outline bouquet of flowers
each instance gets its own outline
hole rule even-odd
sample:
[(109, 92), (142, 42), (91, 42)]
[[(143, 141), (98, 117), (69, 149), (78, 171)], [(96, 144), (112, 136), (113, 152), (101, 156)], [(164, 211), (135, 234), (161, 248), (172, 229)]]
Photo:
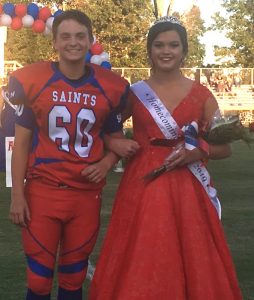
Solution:
[(249, 144), (254, 142), (254, 123), (250, 123), (249, 128), (243, 126), (240, 120), (238, 115), (233, 116), (225, 117), (218, 117), (214, 118), (213, 122), (210, 129), (206, 132), (204, 132), (203, 137), (209, 144), (221, 144), (230, 143), (234, 141), (241, 140)]
[[(249, 145), (254, 142), (254, 122), (249, 125), (249, 128), (243, 126), (240, 120), (238, 115), (226, 117), (222, 117), (219, 113), (216, 113), (214, 117), (211, 125), (209, 130), (206, 129), (199, 132), (199, 136), (203, 139), (210, 144), (225, 144), (233, 142), (233, 141), (242, 140)], [(165, 172), (170, 170), (167, 165), (167, 161), (177, 154), (179, 150), (184, 146), (184, 134), (178, 140), (156, 139), (151, 139), (151, 144), (161, 146), (167, 146), (174, 147), (174, 149), (170, 155), (166, 158), (163, 165), (153, 170), (144, 176), (144, 180), (149, 181), (153, 180)], [(178, 144), (175, 144), (177, 140)]]

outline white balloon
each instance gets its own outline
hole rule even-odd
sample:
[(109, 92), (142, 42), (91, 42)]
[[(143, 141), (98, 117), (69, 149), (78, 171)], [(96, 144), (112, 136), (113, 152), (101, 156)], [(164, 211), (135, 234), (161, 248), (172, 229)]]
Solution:
[(102, 52), (100, 55), (100, 56), (102, 59), (102, 61), (109, 61), (109, 54), (106, 52)]
[(44, 29), (43, 35), (48, 36), (51, 34), (51, 30), (46, 26), (45, 27), (45, 31)]
[(48, 27), (51, 31), (53, 23), (54, 19), (54, 17), (49, 17), (46, 22), (46, 27)]
[(30, 15), (25, 15), (22, 19), (23, 26), (26, 27), (30, 27), (32, 26), (34, 22), (34, 18)]
[(6, 14), (2, 14), (0, 20), (0, 24), (3, 26), (7, 26), (11, 25), (12, 21), (12, 20), (11, 16), (10, 16)]
[(96, 37), (97, 36), (93, 35), (93, 43), (92, 43), (93, 45), (96, 41)]
[(100, 55), (93, 55), (90, 60), (90, 62), (95, 64), (100, 65), (101, 64), (103, 60), (102, 60)]

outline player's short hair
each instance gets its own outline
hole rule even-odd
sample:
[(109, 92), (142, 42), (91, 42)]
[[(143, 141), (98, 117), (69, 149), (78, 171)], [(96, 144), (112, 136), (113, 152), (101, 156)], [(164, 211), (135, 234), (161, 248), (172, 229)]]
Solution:
[(93, 41), (92, 24), (90, 18), (84, 13), (79, 10), (73, 9), (69, 10), (67, 10), (55, 17), (53, 22), (52, 29), (53, 39), (56, 39), (57, 33), (58, 28), (61, 23), (66, 20), (74, 20), (79, 23), (83, 25), (87, 28), (90, 40)]

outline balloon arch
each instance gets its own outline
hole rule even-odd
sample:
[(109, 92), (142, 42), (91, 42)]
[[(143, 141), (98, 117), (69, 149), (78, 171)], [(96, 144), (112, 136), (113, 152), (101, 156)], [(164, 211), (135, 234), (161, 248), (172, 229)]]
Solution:
[[(63, 10), (59, 9), (52, 13), (51, 9), (47, 7), (40, 7), (35, 3), (24, 4), (24, 3), (19, 4), (5, 3), (0, 5), (0, 26), (4, 26), (12, 29), (17, 31), (23, 28), (31, 28), (34, 33), (43, 34), (47, 36), (51, 34), (52, 29), (52, 25), (55, 17), (63, 13)], [(108, 53), (104, 51), (103, 47), (94, 37), (94, 42), (90, 49), (85, 58), (86, 62), (94, 63), (100, 65), (105, 68), (111, 69), (111, 65), (109, 61), (109, 57)]]

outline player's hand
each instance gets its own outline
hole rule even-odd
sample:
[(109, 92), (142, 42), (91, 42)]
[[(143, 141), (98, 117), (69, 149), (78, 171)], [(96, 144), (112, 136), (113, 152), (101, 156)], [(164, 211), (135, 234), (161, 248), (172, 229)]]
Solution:
[(82, 175), (89, 181), (94, 183), (98, 183), (105, 178), (111, 166), (106, 160), (107, 159), (103, 159), (98, 162), (88, 166), (83, 170), (82, 169), (81, 175)]
[(31, 221), (30, 212), (27, 202), (24, 196), (12, 196), (12, 199), (10, 207), (9, 217), (12, 223), (16, 225), (18, 225), (22, 227), (27, 227), (29, 221), (30, 222)]
[(139, 149), (140, 148), (139, 144), (135, 141), (131, 139), (117, 138), (110, 140), (110, 150), (114, 152), (118, 155), (123, 158), (129, 158), (133, 156)]

